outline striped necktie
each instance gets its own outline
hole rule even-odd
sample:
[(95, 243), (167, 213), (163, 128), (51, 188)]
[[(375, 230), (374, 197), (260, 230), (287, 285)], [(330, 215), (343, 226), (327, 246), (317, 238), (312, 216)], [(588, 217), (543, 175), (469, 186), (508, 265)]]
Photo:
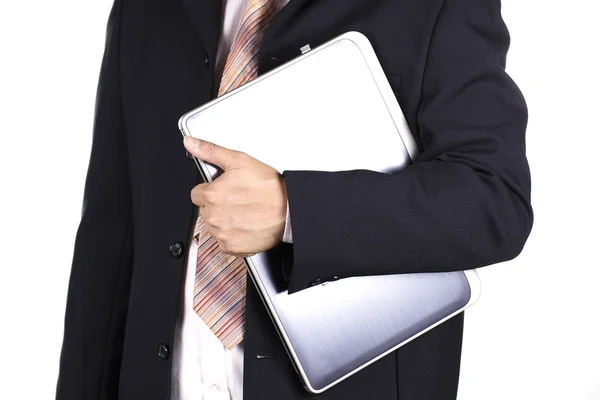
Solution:
[[(207, 226), (200, 215), (194, 228), (194, 239), (198, 246), (194, 291), (193, 309), (217, 337), (230, 350), (244, 339), (246, 283), (246, 267), (243, 259), (222, 253), (218, 247), (218, 243), (209, 235)], [(258, 53), (265, 30), (276, 12), (274, 0), (248, 0), (240, 25), (227, 58), (219, 88), (218, 97), (254, 79), (257, 75)]]

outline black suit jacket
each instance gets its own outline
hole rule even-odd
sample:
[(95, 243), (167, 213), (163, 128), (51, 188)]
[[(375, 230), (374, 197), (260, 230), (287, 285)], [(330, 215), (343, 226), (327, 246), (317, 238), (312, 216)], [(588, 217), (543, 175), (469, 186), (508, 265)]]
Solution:
[[(301, 45), (316, 46), (350, 29), (364, 33), (371, 41), (422, 152), (414, 164), (393, 176), (365, 170), (335, 172), (285, 171), (294, 243), (278, 245), (292, 260), (285, 272), (291, 293), (307, 288), (316, 278), (471, 269), (511, 259), (519, 254), (532, 226), (529, 171), (525, 153), (526, 104), (518, 88), (504, 71), (509, 35), (500, 14), (500, 0), (291, 0), (267, 29), (259, 55), (259, 75), (300, 54)], [(193, 206), (189, 192), (200, 181), (198, 172), (185, 153), (176, 122), (183, 113), (215, 97), (214, 64), (220, 25), (220, 0), (115, 0), (108, 22), (105, 48), (98, 87), (92, 148), (69, 285), (57, 394), (59, 400), (102, 399), (168, 399), (171, 369), (171, 347)], [(318, 397), (322, 399), (442, 400), (455, 398), (459, 374), (463, 319), (461, 314), (364, 369)], [(244, 400), (297, 399), (313, 396), (304, 391), (252, 283), (248, 281), (244, 387)], [(273, 354), (276, 358), (257, 358), (257, 354)]]

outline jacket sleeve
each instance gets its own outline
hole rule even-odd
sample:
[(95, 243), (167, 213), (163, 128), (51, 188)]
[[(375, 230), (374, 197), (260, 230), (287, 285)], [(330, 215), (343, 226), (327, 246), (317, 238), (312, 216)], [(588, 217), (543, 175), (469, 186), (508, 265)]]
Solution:
[(131, 194), (127, 155), (127, 146), (122, 112), (119, 79), (119, 40), (121, 0), (115, 0), (107, 22), (105, 45), (96, 96), (92, 145), (84, 191), (81, 220), (76, 235), (67, 296), (63, 339), (56, 393), (56, 398), (61, 400), (118, 398), (116, 394), (132, 266), (132, 231)]
[(526, 104), (520, 91), (504, 70), (509, 43), (509, 35), (501, 15), (500, 2), (496, 0), (446, 0), (442, 7), (432, 34), (424, 72), (421, 96), (417, 116), (418, 134), (424, 150), (412, 165), (393, 175), (365, 170), (337, 171), (283, 171), (287, 188), (293, 237), (291, 271), (286, 272), (290, 294), (310, 286), (311, 281), (362, 275), (451, 271), (471, 269), (511, 259), (520, 253), (532, 227), (533, 214), (530, 202), (530, 174), (525, 152)]

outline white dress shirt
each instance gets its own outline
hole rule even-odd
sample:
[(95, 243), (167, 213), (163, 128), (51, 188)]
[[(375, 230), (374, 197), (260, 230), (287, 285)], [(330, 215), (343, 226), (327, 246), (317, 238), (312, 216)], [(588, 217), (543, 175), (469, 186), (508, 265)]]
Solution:
[[(171, 388), (171, 400), (243, 400), (243, 362), (244, 356), (243, 341), (230, 351), (223, 345), (195, 312), (193, 308), (193, 290), (196, 264), (197, 246), (194, 240), (190, 236), (186, 265), (185, 277), (182, 282), (180, 302), (176, 323), (173, 350)], [(215, 69), (216, 86), (219, 84), (226, 58), (238, 28), (248, 0), (223, 0), (222, 30), (218, 48)], [(288, 203), (283, 241), (291, 243), (292, 237)], [(275, 0), (278, 11), (290, 0)], [(195, 224), (199, 209), (196, 207), (195, 215), (191, 223)], [(193, 225), (189, 230), (193, 234)]]

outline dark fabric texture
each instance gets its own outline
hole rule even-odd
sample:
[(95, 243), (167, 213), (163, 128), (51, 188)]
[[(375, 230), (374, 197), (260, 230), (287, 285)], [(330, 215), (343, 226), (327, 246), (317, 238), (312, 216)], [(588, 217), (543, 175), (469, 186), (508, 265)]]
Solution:
[[(360, 31), (370, 39), (422, 152), (414, 164), (399, 173), (390, 175), (364, 170), (334, 172), (312, 171), (285, 171), (294, 243), (278, 245), (283, 255), (283, 272), (292, 293), (305, 289), (317, 278), (472, 269), (512, 259), (520, 253), (534, 222), (530, 201), (530, 176), (525, 153), (526, 105), (521, 92), (504, 70), (510, 39), (496, 0), (290, 0), (267, 29), (259, 55), (259, 75), (299, 55), (302, 45), (316, 46), (348, 30)], [(181, 115), (215, 97), (214, 66), (220, 24), (221, 0), (115, 0), (108, 20), (106, 42), (98, 85), (92, 147), (86, 181), (81, 220), (76, 237), (65, 316), (65, 326), (56, 396), (60, 400), (103, 399), (169, 399), (173, 337), (185, 257), (173, 255), (169, 246), (180, 241), (186, 253), (194, 207), (189, 192), (201, 180), (194, 163), (186, 157), (177, 123)], [(324, 400), (357, 399), (449, 400), (457, 397), (464, 314), (458, 315), (316, 397)], [(302, 386), (252, 282), (248, 279), (245, 348), (244, 400), (298, 399), (312, 397)], [(256, 358), (257, 354), (273, 354), (273, 358)]]

